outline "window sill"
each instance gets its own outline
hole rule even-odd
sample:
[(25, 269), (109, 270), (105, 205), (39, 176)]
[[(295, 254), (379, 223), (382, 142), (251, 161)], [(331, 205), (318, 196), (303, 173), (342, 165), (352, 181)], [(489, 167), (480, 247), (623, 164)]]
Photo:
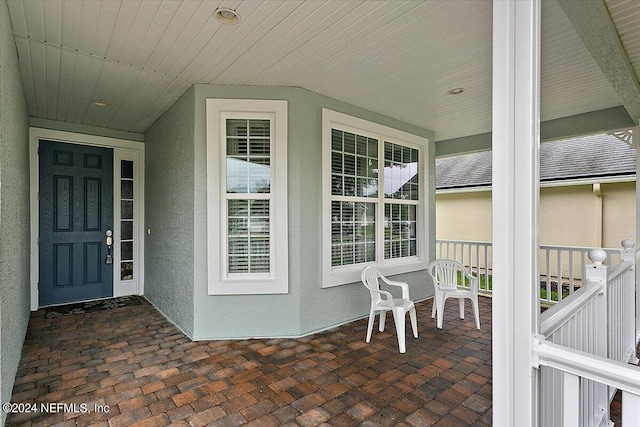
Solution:
[(288, 283), (274, 278), (268, 279), (238, 279), (228, 278), (212, 286), (210, 284), (209, 295), (258, 295), (281, 294), (288, 294)]
[(418, 257), (410, 257), (405, 259), (388, 261), (383, 263), (366, 263), (343, 267), (337, 267), (325, 272), (323, 279), (322, 288), (329, 288), (359, 282), (361, 280), (360, 275), (362, 270), (368, 266), (372, 266), (378, 269), (384, 276), (389, 276), (422, 270), (426, 270), (429, 262)]

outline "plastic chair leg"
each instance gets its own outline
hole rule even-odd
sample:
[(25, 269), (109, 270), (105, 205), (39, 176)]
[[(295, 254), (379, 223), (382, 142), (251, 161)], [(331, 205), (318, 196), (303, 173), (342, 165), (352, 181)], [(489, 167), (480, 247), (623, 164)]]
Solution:
[(394, 321), (396, 328), (397, 335), (400, 353), (406, 353), (405, 332), (405, 313), (403, 309), (394, 308), (392, 312), (393, 313)]
[(414, 338), (418, 338), (417, 321), (416, 311), (414, 306), (414, 308), (411, 308), (409, 312)]
[(444, 305), (446, 298), (443, 298), (438, 300), (437, 313), (437, 328), (442, 329), (444, 307)]
[(366, 338), (366, 342), (369, 343), (371, 338), (373, 327), (375, 315), (375, 312), (372, 310), (371, 309), (368, 324), (367, 334)]
[(480, 329), (480, 325), (479, 312), (478, 302), (477, 297), (475, 299), (471, 299), (473, 307), (474, 314), (476, 326), (477, 329)]
[(433, 304), (432, 305), (432, 312), (431, 317), (434, 318), (435, 318), (437, 309), (437, 303), (438, 299), (436, 295), (434, 293), (434, 297), (432, 299)]
[(459, 298), (459, 311), (460, 319), (464, 319), (464, 298)]
[(385, 312), (384, 310), (380, 312), (379, 319), (379, 330), (380, 332), (384, 331), (385, 327), (386, 315), (386, 310)]

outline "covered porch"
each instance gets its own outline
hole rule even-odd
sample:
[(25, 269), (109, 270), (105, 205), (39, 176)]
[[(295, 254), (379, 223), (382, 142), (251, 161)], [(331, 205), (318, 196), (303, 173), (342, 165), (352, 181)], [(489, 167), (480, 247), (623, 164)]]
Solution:
[[(458, 319), (456, 302), (447, 305), (443, 329), (439, 330), (431, 316), (431, 299), (417, 303), (419, 338), (414, 340), (408, 330), (407, 353), (399, 354), (392, 321), (383, 332), (375, 332), (370, 343), (365, 343), (367, 319), (363, 319), (320, 333), (297, 339), (260, 339), (237, 341), (191, 341), (143, 298), (139, 296), (141, 304), (92, 312), (48, 318), (46, 308), (32, 314), (11, 401), (36, 405), (37, 412), (9, 413), (6, 425), (96, 425), (127, 426), (131, 425), (302, 426), (488, 426), (492, 425), (491, 298), (480, 297), (481, 330), (476, 330), (469, 304), (465, 320)], [(51, 413), (41, 410), (40, 403), (50, 405), (51, 401), (79, 405), (72, 411), (47, 406)]]
[[(564, 19), (564, 27), (549, 18), (547, 29), (579, 27), (557, 37), (555, 58), (564, 58), (566, 37), (587, 45), (581, 52), (589, 61), (557, 62), (577, 91), (563, 83), (546, 87), (543, 98), (576, 101), (574, 105), (540, 107), (541, 91), (553, 78), (540, 79), (541, 2), (451, 2), (468, 13), (467, 21), (454, 9), (447, 15), (460, 26), (474, 20), (481, 31), (468, 34), (468, 45), (470, 66), (440, 62), (441, 43), (415, 42), (458, 38), (456, 34), (421, 33), (430, 20), (446, 28), (444, 17), (418, 8), (438, 2), (397, 2), (411, 9), (395, 11), (396, 1), (358, 17), (368, 26), (385, 28), (389, 42), (365, 57), (376, 63), (387, 55), (398, 34), (406, 35), (407, 46), (420, 47), (405, 65), (392, 57), (382, 71), (370, 64), (371, 85), (358, 96), (345, 96), (351, 82), (362, 81), (362, 57), (344, 48), (344, 68), (332, 66), (319, 86), (315, 67), (289, 70), (285, 59), (295, 52), (310, 52), (301, 36), (314, 11), (287, 14), (289, 27), (276, 15), (284, 40), (298, 40), (289, 55), (268, 37), (243, 52), (230, 42), (226, 76), (205, 78), (219, 66), (217, 54), (210, 69), (199, 63), (198, 48), (188, 49), (192, 59), (182, 60), (181, 44), (176, 44), (173, 66), (192, 65), (200, 80), (148, 71), (145, 63), (123, 66), (108, 56), (87, 48), (34, 35), (27, 24), (51, 22), (37, 3), (15, 1), (14, 35), (6, 1), (0, 10), (3, 26), (1, 140), (2, 224), (1, 385), (3, 401), (17, 404), (44, 403), (37, 413), (15, 415), (10, 405), (7, 424), (114, 425), (208, 424), (301, 425), (540, 425), (538, 368), (571, 358), (543, 341), (538, 314), (537, 157), (539, 141), (573, 134), (638, 126), (640, 86), (614, 30), (605, 2), (593, 2), (591, 23), (567, 1), (546, 2), (547, 17)], [(38, 309), (39, 269), (28, 268), (39, 240), (29, 227), (29, 209), (37, 205), (37, 195), (29, 200), (29, 133), (34, 128), (143, 142), (146, 156), (137, 160), (144, 169), (144, 215), (136, 224), (138, 241), (145, 243), (136, 260), (136, 277), (146, 278), (134, 292), (155, 303), (162, 315), (147, 304), (49, 319)], [(414, 264), (392, 263), (388, 273), (410, 282), (420, 306), (420, 340), (409, 340), (407, 355), (398, 355), (394, 333), (377, 334), (371, 344), (364, 344), (364, 319), (320, 333), (315, 331), (357, 319), (366, 312), (368, 302), (357, 279), (359, 264), (337, 279), (331, 273), (372, 258), (355, 258), (354, 224), (365, 221), (344, 209), (339, 216), (328, 207), (360, 197), (329, 192), (333, 161), (325, 135), (356, 129), (369, 136), (369, 124), (402, 131), (402, 135), (374, 126), (381, 142), (374, 157), (356, 150), (360, 160), (383, 161), (385, 137), (411, 134), (420, 138), (401, 165), (413, 163), (415, 149), (423, 166), (418, 191), (402, 194), (402, 204), (420, 212), (419, 234), (405, 240)], [(424, 267), (435, 257), (433, 164), (435, 155), (491, 148), (496, 150), (494, 186), (497, 195), (493, 219), (496, 265), (494, 302), (498, 308), (489, 319), (491, 300), (482, 299), (482, 331), (448, 313), (448, 330), (437, 331), (429, 318), (431, 289)], [(268, 216), (289, 226), (289, 234), (273, 231), (273, 270), (280, 280), (268, 289), (221, 290), (220, 249), (226, 250), (225, 198), (220, 193), (224, 164), (217, 126), (229, 111), (209, 108), (210, 100), (257, 100), (261, 102), (260, 114), (247, 120), (271, 120), (289, 133), (274, 143), (275, 170), (287, 172), (273, 181), (279, 204)], [(26, 47), (43, 56), (21, 54), (19, 59), (46, 63), (46, 53), (59, 48), (66, 54), (77, 51), (88, 64), (96, 59), (94, 95), (69, 98), (77, 117), (37, 108), (67, 102), (54, 83), (43, 91), (33, 89), (30, 71), (47, 68), (25, 64), (22, 77), (15, 47)], [(452, 76), (457, 68), (485, 77), (470, 82), (466, 112), (448, 96), (465, 92), (457, 81), (426, 76), (418, 58)], [(235, 78), (265, 45), (274, 45), (278, 79), (256, 79), (260, 74)], [(577, 376), (592, 375), (565, 365), (571, 388), (562, 404), (578, 426)], [(119, 122), (104, 120), (93, 106), (104, 103), (103, 94), (121, 94), (111, 105), (146, 105), (118, 113)], [(397, 203), (378, 196), (377, 262), (386, 262), (383, 205)], [(618, 69), (598, 71), (599, 59), (588, 56), (602, 38), (615, 41), (604, 64), (618, 63)], [(403, 113), (408, 93), (416, 93), (416, 106), (435, 98), (434, 118), (425, 121), (423, 108), (406, 108), (418, 117)], [(351, 249), (332, 259), (332, 222), (345, 224), (337, 247)], [(325, 119), (324, 110), (354, 117), (356, 125)], [(343, 183), (363, 182), (364, 174), (351, 172), (345, 159)], [(98, 82), (103, 62), (117, 70), (104, 85)], [(256, 282), (264, 278), (264, 260), (256, 255)], [(475, 105), (485, 106), (474, 125), (466, 128)], [(338, 144), (335, 151), (351, 160), (354, 148)], [(577, 79), (587, 70), (595, 70), (597, 84)], [(155, 91), (133, 81), (161, 79)], [(441, 81), (437, 88), (421, 92), (421, 82)], [(638, 401), (640, 379), (627, 397)], [(239, 27), (235, 40), (244, 42), (247, 27)], [(128, 91), (120, 87), (125, 73), (132, 85)], [(590, 102), (582, 96), (585, 87), (594, 89)], [(70, 73), (61, 82), (85, 81)], [(417, 32), (398, 31), (412, 21)], [(317, 34), (341, 35), (329, 26)], [(244, 340), (251, 336), (271, 336), (279, 339)], [(328, 22), (334, 23), (333, 10), (324, 10)], [(139, 43), (122, 40), (122, 47), (137, 47)], [(24, 3), (38, 10), (21, 14)], [(93, 29), (92, 20), (83, 19), (83, 28)], [(349, 40), (370, 40), (355, 32)], [(397, 105), (390, 102), (390, 93), (399, 94)], [(620, 69), (626, 80), (616, 87)], [(152, 100), (147, 92), (167, 95)], [(186, 25), (177, 25), (176, 41)], [(265, 27), (264, 35), (281, 34)], [(385, 39), (371, 30), (371, 38)], [(191, 39), (184, 46), (200, 46)], [(76, 40), (94, 40), (80, 34)], [(415, 251), (411, 239), (421, 242)], [(402, 70), (417, 72), (404, 77)]]

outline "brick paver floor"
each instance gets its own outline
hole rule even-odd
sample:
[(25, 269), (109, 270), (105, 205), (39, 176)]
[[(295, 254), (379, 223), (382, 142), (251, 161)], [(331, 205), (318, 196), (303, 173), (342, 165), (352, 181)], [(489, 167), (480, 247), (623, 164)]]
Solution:
[(192, 342), (147, 302), (140, 305), (50, 319), (45, 319), (44, 310), (33, 312), (13, 392), (12, 403), (35, 404), (36, 413), (9, 413), (6, 425), (109, 426), (211, 425), (216, 426), (438, 426), (491, 426), (491, 298), (480, 298), (482, 330), (475, 329), (469, 303), (465, 321), (457, 318), (455, 300), (448, 303), (443, 330), (438, 330), (430, 316), (431, 300), (417, 303), (419, 339), (414, 339), (407, 327), (407, 352), (400, 355), (390, 313), (385, 333), (375, 331), (370, 344), (365, 343), (366, 319), (299, 339), (257, 339), (253, 340)]

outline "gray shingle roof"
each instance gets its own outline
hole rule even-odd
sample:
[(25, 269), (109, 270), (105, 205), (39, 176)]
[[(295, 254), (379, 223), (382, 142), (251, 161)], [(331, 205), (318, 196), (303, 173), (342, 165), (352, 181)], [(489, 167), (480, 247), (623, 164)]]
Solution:
[[(614, 137), (606, 134), (599, 134), (542, 143), (540, 150), (540, 173), (541, 181), (551, 181), (627, 175), (633, 175), (636, 171), (636, 149), (631, 149), (628, 145)], [(491, 186), (491, 152), (487, 151), (446, 157), (436, 159), (436, 189), (446, 189)]]

